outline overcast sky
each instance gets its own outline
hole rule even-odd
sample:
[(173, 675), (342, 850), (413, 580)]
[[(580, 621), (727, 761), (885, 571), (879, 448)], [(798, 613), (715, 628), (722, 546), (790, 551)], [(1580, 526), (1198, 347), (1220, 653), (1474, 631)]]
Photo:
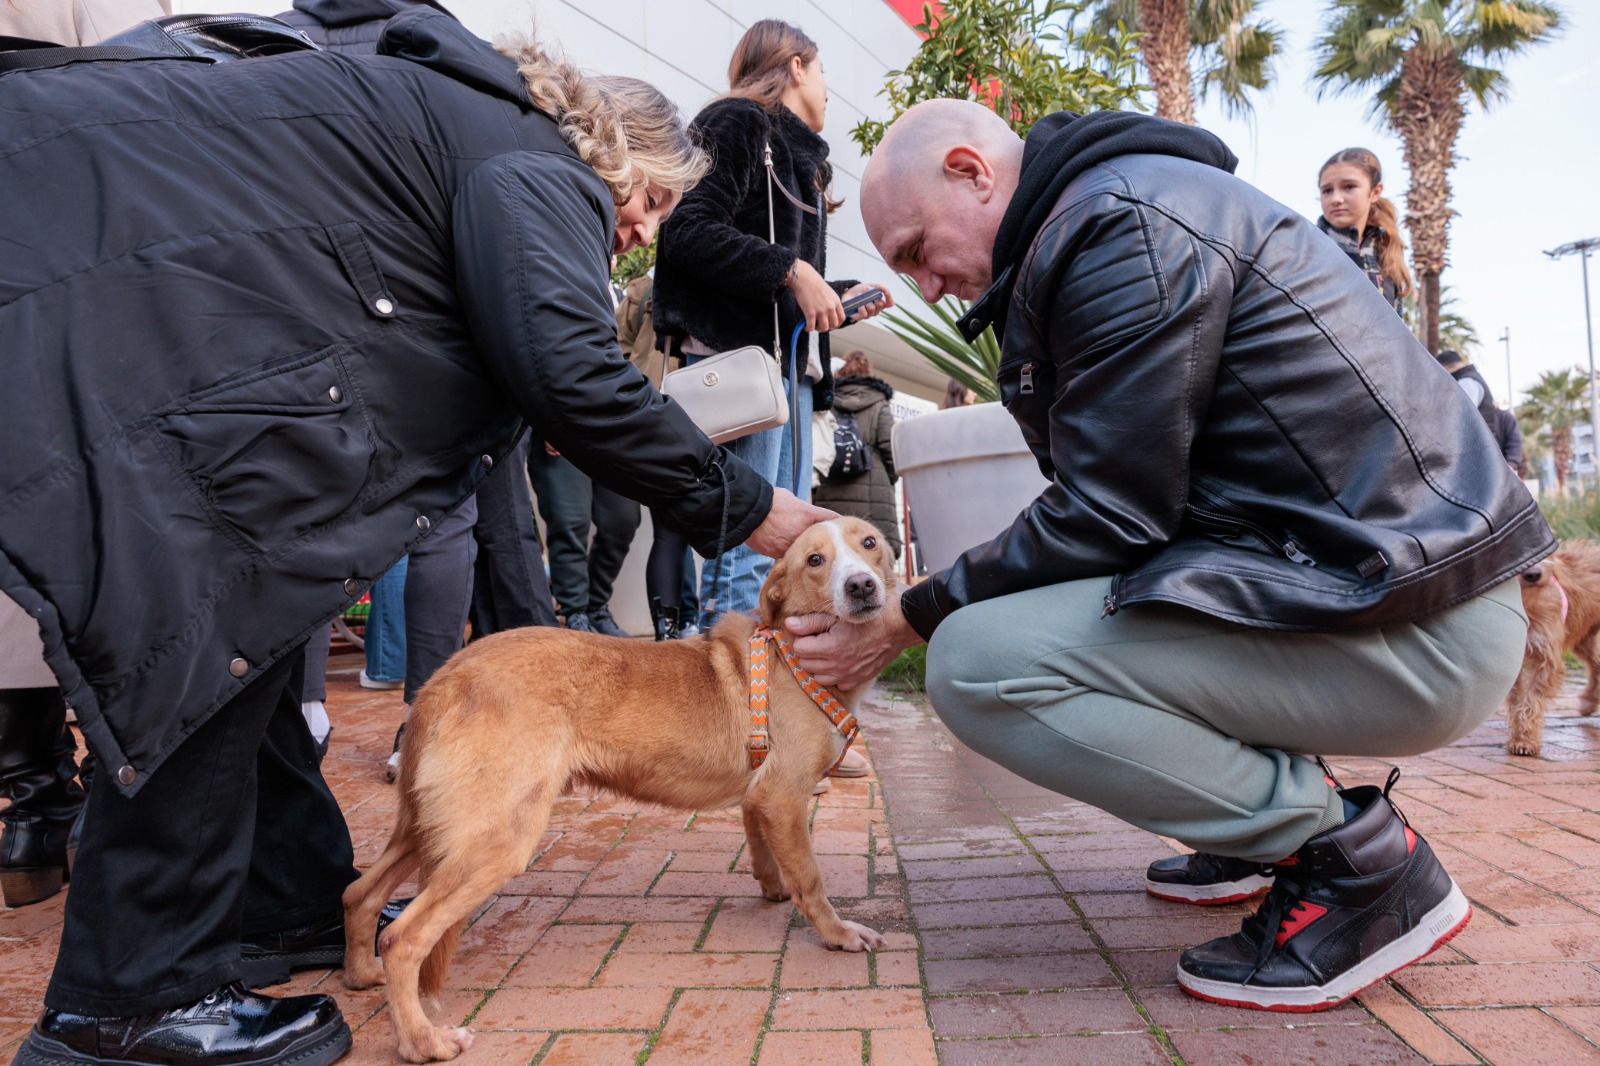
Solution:
[[(1506, 390), (1507, 368), (1502, 332), (1511, 329), (1511, 379), (1519, 395), (1542, 371), (1587, 363), (1581, 266), (1578, 255), (1554, 262), (1540, 253), (1579, 238), (1600, 237), (1600, 4), (1593, 0), (1559, 0), (1568, 17), (1562, 36), (1505, 64), (1511, 98), (1487, 114), (1472, 104), (1457, 143), (1458, 160), (1451, 177), (1456, 217), (1450, 226), (1450, 264), (1442, 276), (1458, 311), (1475, 326), (1482, 344), (1473, 357), (1500, 400)], [(1257, 103), (1254, 120), (1228, 120), (1215, 98), (1198, 107), (1198, 121), (1222, 136), (1241, 159), (1237, 174), (1313, 219), (1318, 215), (1316, 169), (1331, 153), (1354, 144), (1371, 148), (1383, 164), (1386, 192), (1402, 211), (1407, 178), (1398, 137), (1365, 118), (1365, 98), (1328, 95), (1319, 101), (1311, 82), (1313, 46), (1325, 5), (1307, 0), (1262, 0), (1259, 6), (1288, 33), (1287, 52), (1280, 64), (1278, 85)], [(1590, 256), (1590, 287), (1600, 317), (1600, 255)]]

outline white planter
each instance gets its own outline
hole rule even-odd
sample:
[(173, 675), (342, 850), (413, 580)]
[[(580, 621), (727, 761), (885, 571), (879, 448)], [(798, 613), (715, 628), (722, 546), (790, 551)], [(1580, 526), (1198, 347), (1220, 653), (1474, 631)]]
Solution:
[(963, 551), (990, 540), (1012, 524), (1017, 515), (1039, 495), (1048, 484), (1023, 439), (1019, 426), (999, 403), (986, 403), (934, 412), (895, 424), (892, 441), (896, 470), (904, 481), (907, 501), (925, 566), (932, 572), (950, 566)]

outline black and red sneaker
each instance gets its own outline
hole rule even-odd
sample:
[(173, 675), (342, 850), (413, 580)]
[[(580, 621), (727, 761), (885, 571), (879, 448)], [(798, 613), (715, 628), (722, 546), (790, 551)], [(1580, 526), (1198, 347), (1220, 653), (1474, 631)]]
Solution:
[(1178, 984), (1198, 998), (1247, 1008), (1294, 1012), (1325, 1010), (1425, 956), (1457, 934), (1470, 920), (1471, 906), (1429, 848), (1386, 798), (1398, 773), (1382, 789), (1363, 785), (1339, 793), (1359, 810), (1348, 822), (1311, 838), (1291, 859), (1276, 865), (1276, 880), (1257, 912), (1245, 920), (1239, 932), (1184, 951), (1178, 964)]
[(1241, 901), (1265, 892), (1273, 884), (1274, 870), (1270, 864), (1263, 864), (1201, 852), (1185, 855), (1176, 855), (1153, 862), (1147, 869), (1146, 884), (1147, 893), (1155, 897), (1176, 902), (1201, 905), (1217, 905)]

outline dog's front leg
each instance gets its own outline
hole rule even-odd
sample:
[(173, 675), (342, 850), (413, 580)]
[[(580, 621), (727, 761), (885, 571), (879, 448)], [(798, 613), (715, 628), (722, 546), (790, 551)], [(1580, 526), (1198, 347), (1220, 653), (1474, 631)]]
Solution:
[(881, 934), (865, 926), (841, 919), (825, 895), (807, 827), (805, 800), (799, 795), (774, 795), (770, 794), (751, 796), (745, 809), (754, 816), (760, 831), (778, 864), (798, 908), (816, 929), (829, 948), (858, 951), (881, 947), (885, 941)]
[(757, 819), (747, 801), (742, 808), (742, 816), (752, 867), (752, 874), (761, 886), (763, 896), (769, 901), (780, 902), (790, 899), (791, 895), (783, 880), (781, 870), (767, 843)]
[(1600, 693), (1600, 669), (1596, 669), (1600, 662), (1600, 649), (1597, 649), (1597, 637), (1600, 637), (1600, 630), (1592, 630), (1575, 645), (1574, 652), (1584, 665), (1587, 677), (1585, 686), (1578, 702), (1578, 712), (1584, 716), (1591, 716), (1595, 714)]

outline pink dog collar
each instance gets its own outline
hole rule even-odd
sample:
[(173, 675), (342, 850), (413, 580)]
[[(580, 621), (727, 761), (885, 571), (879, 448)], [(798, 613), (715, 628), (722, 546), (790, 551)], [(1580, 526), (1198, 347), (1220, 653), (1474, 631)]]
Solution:
[(1556, 590), (1560, 598), (1560, 612), (1561, 620), (1564, 625), (1568, 617), (1570, 605), (1568, 596), (1560, 583), (1553, 573), (1551, 575), (1551, 583)]

